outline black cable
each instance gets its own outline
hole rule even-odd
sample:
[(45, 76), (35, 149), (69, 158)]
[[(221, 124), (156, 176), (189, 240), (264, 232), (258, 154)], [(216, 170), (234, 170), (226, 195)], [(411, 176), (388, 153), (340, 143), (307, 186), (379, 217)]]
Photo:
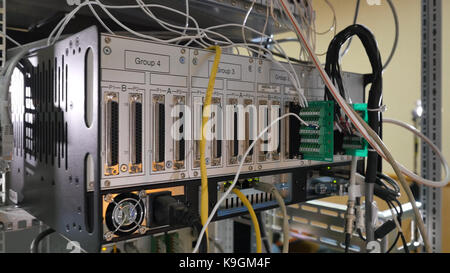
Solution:
[(363, 236), (362, 231), (362, 230), (358, 228), (357, 231), (357, 232), (359, 236), (362, 241), (366, 241), (366, 238)]
[(351, 234), (347, 233), (345, 235), (345, 253), (348, 253), (351, 240)]
[[(152, 210), (153, 219), (154, 223), (160, 225), (168, 225), (173, 227), (184, 226), (188, 226), (192, 228), (195, 233), (199, 234), (202, 228), (201, 220), (199, 214), (192, 209), (187, 207), (184, 203), (180, 202), (173, 197), (170, 192), (160, 192), (154, 194), (150, 196), (149, 201), (149, 206)], [(207, 240), (206, 236), (203, 236), (199, 250), (200, 253), (207, 253)]]
[(39, 245), (42, 240), (43, 239), (47, 236), (55, 232), (56, 231), (51, 228), (49, 228), (38, 234), (38, 235), (32, 242), (30, 248), (30, 252), (33, 253), (39, 253)]
[[(382, 102), (382, 89), (383, 85), (382, 76), (382, 62), (376, 39), (371, 31), (364, 26), (356, 24), (348, 27), (336, 35), (331, 42), (328, 48), (326, 59), (325, 70), (332, 81), (338, 88), (341, 95), (345, 100), (346, 96), (342, 78), (340, 58), (340, 51), (343, 45), (352, 37), (356, 35), (361, 41), (368, 57), (372, 68), (372, 74), (366, 76), (367, 81), (372, 84), (369, 92), (368, 105), (368, 109), (380, 109)], [(372, 240), (373, 234), (372, 229), (369, 222), (373, 197), (372, 186), (376, 181), (378, 172), (380, 168), (381, 157), (371, 148), (368, 153), (367, 166), (365, 176), (367, 185), (366, 189), (366, 230), (368, 240)], [(349, 124), (348, 117), (344, 117), (336, 101), (327, 87), (325, 87), (325, 100), (333, 100), (335, 103), (335, 119), (342, 125), (344, 134), (352, 134)], [(369, 117), (368, 124), (379, 136), (381, 132), (382, 113), (378, 111), (370, 111), (368, 115)]]
[(397, 244), (397, 243), (400, 238), (400, 233), (398, 230), (396, 238), (391, 246), (386, 253), (390, 253), (394, 248)]
[[(392, 202), (393, 201), (386, 201), (390, 209), (395, 210), (395, 211), (397, 214), (397, 219), (400, 227), (401, 227), (403, 211), (402, 207), (399, 201), (397, 200), (396, 200), (400, 206), (399, 205), (400, 213), (395, 206)], [(405, 238), (403, 232), (399, 230), (395, 244), (392, 245), (395, 246), (398, 241), (398, 240), (399, 235), (402, 241), (405, 253), (409, 253), (409, 249)]]
[(266, 253), (271, 253), (270, 243), (269, 243), (266, 232), (265, 226), (262, 220), (262, 217), (261, 212), (257, 212), (256, 214), (257, 220), (259, 224), (260, 228), (261, 236), (262, 237), (264, 246), (266, 250)]
[(382, 173), (378, 172), (377, 175), (378, 178), (387, 182), (394, 188), (397, 193), (400, 193), (400, 187), (396, 181), (390, 177)]
[(282, 54), (272, 51), (270, 51), (272, 55), (285, 59), (288, 59), (289, 61), (305, 65), (309, 65), (313, 63), (309, 62), (308, 62), (300, 60), (295, 58), (289, 57), (286, 58), (286, 56)]
[[(369, 94), (368, 107), (371, 109), (377, 109), (381, 107), (382, 93), (382, 65), (380, 51), (379, 53), (377, 42), (371, 31), (362, 25), (351, 25), (336, 35), (331, 42), (329, 46), (326, 58), (325, 70), (334, 84), (336, 84), (341, 95), (346, 99), (346, 95), (341, 75), (341, 69), (339, 52), (345, 42), (352, 37), (356, 35), (362, 42), (372, 67), (372, 74), (368, 76), (369, 79), (372, 84)], [(379, 134), (379, 123), (381, 119), (381, 113), (374, 111), (369, 111), (369, 125)], [(335, 101), (330, 91), (325, 87), (325, 99)], [(339, 122), (341, 116), (339, 107), (336, 105), (336, 113)]]
[(409, 250), (408, 245), (404, 236), (403, 232), (400, 232), (400, 236), (403, 244), (405, 253), (409, 254), (410, 253)]
[[(360, 8), (360, 0), (357, 0), (356, 5), (354, 17), (353, 22), (353, 24), (356, 24), (357, 22), (358, 17)], [(340, 57), (342, 58), (343, 57), (346, 55), (350, 47), (352, 40), (352, 38), (350, 38), (345, 49), (341, 55)]]

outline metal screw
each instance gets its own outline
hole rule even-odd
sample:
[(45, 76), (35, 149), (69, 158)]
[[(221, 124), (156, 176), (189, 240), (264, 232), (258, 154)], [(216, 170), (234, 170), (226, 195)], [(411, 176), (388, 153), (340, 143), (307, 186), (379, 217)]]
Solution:
[(185, 54), (186, 50), (184, 48), (182, 49), (181, 50), (181, 54)]
[(143, 190), (142, 189), (139, 193), (139, 196), (141, 199), (145, 197), (146, 196), (146, 192)]
[(104, 236), (105, 240), (108, 241), (112, 240), (113, 236), (113, 233), (109, 231), (110, 232), (105, 233)]
[(113, 199), (112, 194), (108, 194), (104, 196), (104, 201), (108, 203), (114, 202), (113, 201)]
[(248, 170), (249, 169), (251, 172), (253, 170), (253, 166), (249, 166)]
[(199, 51), (198, 50), (194, 50), (194, 55), (198, 55), (199, 53)]
[(198, 62), (197, 58), (193, 58), (193, 61), (192, 61), (195, 66), (196, 64), (197, 66)]
[(111, 183), (109, 180), (106, 180), (104, 184), (106, 188), (107, 187), (110, 187)]
[(110, 47), (107, 46), (103, 48), (103, 53), (106, 55), (110, 55), (112, 51)]
[(105, 43), (109, 44), (111, 42), (111, 38), (109, 37), (105, 37)]
[(262, 165), (258, 165), (258, 170), (261, 170), (262, 169)]
[(182, 173), (180, 174), (181, 178), (185, 178), (185, 173)]
[(145, 234), (146, 232), (146, 227), (142, 226), (139, 228), (139, 233), (141, 234)]
[(184, 58), (183, 56), (179, 58), (180, 63), (183, 64), (185, 63), (185, 56)]
[(196, 171), (194, 171), (194, 176), (198, 176), (198, 172)]
[(172, 164), (173, 166), (172, 161), (167, 161), (166, 164), (167, 169), (168, 168), (172, 168)]

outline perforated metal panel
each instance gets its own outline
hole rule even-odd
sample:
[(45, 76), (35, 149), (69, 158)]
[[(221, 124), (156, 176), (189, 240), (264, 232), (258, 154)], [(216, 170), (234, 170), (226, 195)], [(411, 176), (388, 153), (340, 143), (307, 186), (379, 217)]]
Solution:
[(0, 33), (0, 67), (3, 67), (6, 60), (6, 35), (5, 37), (6, 31), (6, 0), (0, 0), (0, 29), (3, 33)]
[[(442, 45), (442, 15), (441, 11), (442, 5), (442, 0), (422, 0), (422, 103), (424, 110), (424, 115), (422, 119), (422, 132), (428, 137), (441, 149), (442, 115)], [(441, 221), (442, 197), (442, 190), (435, 188), (422, 187), (421, 192), (421, 201), (423, 204), (422, 212), (432, 246), (433, 252), (441, 252), (442, 247), (441, 240), (442, 225)], [(441, 180), (441, 168), (440, 161), (435, 153), (426, 145), (422, 145), (422, 174), (425, 178), (438, 181)]]
[[(94, 26), (21, 60), (20, 70), (25, 77), (24, 84), (11, 85), (11, 117), (14, 130), (14, 146), (11, 170), (8, 174), (10, 185), (8, 191), (9, 199), (43, 222), (70, 240), (79, 242), (82, 248), (90, 252), (98, 252), (101, 238), (100, 231), (100, 205), (99, 188), (94, 184), (92, 192), (88, 193), (86, 187), (88, 179), (98, 180), (98, 151), (99, 138), (98, 121), (99, 117), (98, 108), (98, 32)], [(86, 113), (88, 97), (92, 98), (92, 117), (91, 126), (86, 125)], [(87, 71), (91, 64), (89, 76), (94, 80), (90, 97), (87, 91), (89, 84)], [(92, 159), (93, 165), (92, 177), (88, 177), (89, 155)], [(89, 64), (88, 57), (92, 52), (93, 62)]]

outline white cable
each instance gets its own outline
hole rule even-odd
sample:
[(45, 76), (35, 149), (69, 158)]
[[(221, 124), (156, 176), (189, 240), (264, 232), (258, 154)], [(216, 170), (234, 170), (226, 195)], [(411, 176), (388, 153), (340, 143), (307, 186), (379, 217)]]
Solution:
[[(245, 25), (233, 24), (227, 24), (214, 26), (206, 29), (200, 29), (195, 19), (188, 14), (182, 12), (168, 7), (154, 4), (143, 4), (142, 0), (137, 0), (138, 5), (132, 5), (114, 6), (102, 4), (99, 0), (93, 1), (86, 1), (79, 5), (62, 19), (51, 33), (48, 39), (48, 45), (52, 44), (57, 40), (68, 23), (71, 19), (83, 6), (87, 5), (91, 6), (93, 4), (100, 6), (107, 15), (120, 26), (130, 33), (142, 38), (160, 42), (169, 43), (177, 41), (190, 39), (189, 43), (196, 39), (200, 39), (202, 42), (202, 46), (206, 47), (211, 45), (202, 40), (203, 37), (207, 37), (206, 32), (208, 32), (223, 38), (225, 36), (211, 30), (226, 27), (239, 27), (253, 32), (263, 37), (268, 37), (267, 35)], [(184, 36), (166, 40), (161, 39), (136, 32), (123, 24), (108, 11), (108, 9), (131, 9), (134, 8), (140, 8), (146, 11), (146, 14), (170, 31), (174, 32), (174, 30), (167, 27), (176, 28), (186, 30), (197, 30), (197, 36)], [(194, 22), (196, 28), (182, 27), (170, 24), (159, 19), (147, 8), (149, 7), (162, 8), (185, 16)], [(291, 71), (290, 72), (282, 65), (271, 56), (271, 60), (282, 69), (288, 73), (288, 75), (299, 95), (301, 106), (306, 107), (308, 104), (307, 100), (303, 93), (297, 74), (294, 69), (286, 54), (276, 40), (274, 40), (277, 48), (286, 58)], [(232, 45), (236, 45), (227, 38), (227, 41)], [(220, 42), (218, 41), (208, 37), (211, 41)], [(259, 49), (263, 49), (267, 52), (268, 50), (262, 47)], [(245, 43), (244, 47), (249, 48)], [(180, 34), (180, 32), (176, 31), (175, 32)], [(55, 35), (54, 39), (51, 38)]]
[(202, 239), (205, 233), (206, 229), (212, 220), (220, 206), (234, 188), (236, 184), (242, 169), (244, 163), (244, 159), (245, 159), (261, 137), (272, 127), (278, 122), (283, 119), (287, 117), (292, 116), (296, 118), (300, 121), (304, 121), (296, 114), (292, 113), (288, 113), (271, 122), (268, 126), (261, 131), (257, 137), (251, 144), (248, 148), (244, 155), (243, 155), (238, 168), (236, 174), (232, 183), (228, 188), (228, 189), (217, 202), (211, 212), (198, 237), (197, 242), (192, 253), (196, 253), (198, 250)]
[[(246, 46), (247, 44), (245, 34), (245, 26), (253, 8), (256, 1), (257, 0), (252, 0), (252, 2), (244, 18), (244, 21), (243, 21), (241, 30), (243, 42)], [(251, 55), (250, 50), (249, 52), (248, 51), (250, 57)]]
[[(311, 50), (305, 39), (302, 39), (302, 44), (307, 48), (309, 53), (312, 57), (314, 63), (329, 90), (347, 116), (349, 117), (354, 125), (362, 135), (369, 143), (385, 160), (390, 161), (387, 155), (384, 153), (382, 148), (378, 144), (373, 135), (373, 131), (365, 122), (361, 122), (357, 115), (358, 115), (347, 103), (343, 97), (339, 93), (327, 74), (321, 65), (319, 60)], [(436, 182), (435, 181), (427, 180), (416, 175), (415, 174), (399, 164), (398, 162), (394, 161), (393, 164), (397, 164), (402, 172), (402, 173), (406, 175), (415, 181), (419, 183), (425, 184), (432, 187), (442, 187), (449, 183), (450, 179), (449, 174), (444, 181), (440, 181)], [(384, 143), (381, 141), (381, 145), (387, 149)], [(295, 20), (296, 19), (292, 17), (294, 25), (296, 24)], [(289, 9), (285, 9), (285, 11), (290, 13)], [(284, 3), (285, 0), (278, 0)]]
[(413, 180), (421, 184), (432, 187), (445, 187), (449, 183), (450, 179), (450, 170), (446, 159), (441, 151), (428, 137), (423, 134), (413, 126), (402, 121), (397, 120), (388, 118), (383, 118), (383, 123), (388, 123), (396, 125), (406, 129), (416, 135), (428, 144), (431, 148), (438, 156), (445, 171), (446, 177), (441, 181), (437, 182), (425, 179), (417, 175), (399, 163), (397, 163), (402, 171), (404, 173)]
[[(269, 19), (269, 7), (266, 3), (266, 14), (265, 23), (263, 27), (262, 33), (266, 33), (266, 31)], [(260, 42), (260, 47), (263, 47), (263, 43), (264, 39), (262, 36)], [(261, 54), (258, 55), (261, 57)]]
[(106, 24), (100, 17), (97, 13), (92, 5), (92, 4), (89, 3), (88, 5), (90, 9), (94, 16), (100, 23), (110, 34), (114, 35), (114, 33)]
[[(304, 95), (301, 91), (300, 82), (294, 68), (293, 68), (292, 64), (289, 60), (289, 59), (279, 43), (275, 40), (274, 39), (275, 44), (279, 49), (279, 50), (286, 58), (288, 64), (293, 73), (288, 73), (288, 75), (291, 80), (294, 84), (294, 86), (299, 94), (300, 100), (303, 105), (303, 107), (308, 106), (307, 101)], [(237, 24), (229, 23), (225, 24), (214, 26), (207, 28), (208, 30), (227, 27), (237, 27), (244, 28), (253, 32), (257, 34), (262, 37), (268, 37), (267, 35), (256, 30), (250, 27)], [(283, 68), (281, 64), (279, 65), (282, 69)]]
[(346, 102), (339, 93), (322, 66), (318, 58), (312, 50), (305, 38), (297, 21), (289, 9), (285, 1), (287, 0), (279, 0), (283, 7), (283, 9), (288, 16), (301, 40), (302, 44), (306, 49), (324, 82), (339, 105), (346, 114), (352, 121), (355, 126), (373, 148), (375, 148), (380, 155), (391, 164), (403, 187), (413, 208), (414, 213), (417, 225), (419, 229), (423, 239), (426, 251), (431, 253), (431, 246), (425, 226), (419, 210), (416, 205), (414, 197), (403, 175), (403, 174), (395, 160), (386, 146), (376, 133), (370, 127)]
[[(49, 38), (49, 44), (53, 44), (59, 37), (67, 24), (78, 11), (83, 7), (90, 4), (97, 5), (116, 23), (125, 30), (138, 37), (150, 40), (164, 43), (168, 43), (175, 42), (181, 40), (185, 40), (203, 38), (199, 35), (195, 36), (183, 36), (171, 39), (166, 40), (143, 34), (135, 31), (131, 29), (122, 23), (114, 16), (110, 13), (108, 9), (130, 9), (141, 8), (143, 5), (128, 5), (118, 6), (106, 5), (102, 4), (99, 0), (91, 1), (87, 0), (79, 5), (75, 8), (60, 21), (57, 26), (52, 32)], [(145, 4), (144, 7), (152, 7), (165, 9), (184, 16), (188, 16), (191, 20), (196, 21), (192, 17), (182, 12), (172, 8), (160, 5), (154, 4)], [(52, 37), (57, 29), (59, 29), (56, 34), (54, 39), (52, 41)]]
[[(191, 40), (205, 36), (207, 32), (218, 36), (222, 38), (232, 46), (237, 46), (230, 40), (220, 33), (215, 32), (210, 29), (200, 29), (195, 19), (187, 14), (164, 6), (158, 5), (145, 4), (122, 6), (110, 6), (102, 4), (99, 0), (95, 1), (86, 1), (76, 7), (61, 20), (53, 30), (49, 36), (47, 44), (50, 45), (57, 41), (68, 23), (81, 8), (88, 5), (94, 13), (94, 15), (109, 32), (110, 30), (93, 9), (92, 5), (99, 5), (104, 11), (108, 8), (113, 9), (125, 9), (149, 7), (153, 7), (162, 8), (185, 16), (194, 22), (196, 28), (189, 28), (172, 25), (159, 19), (154, 16), (151, 17), (157, 21), (162, 25), (166, 25), (174, 28), (178, 28), (186, 30), (192, 30), (197, 31), (198, 35), (196, 36), (187, 36), (186, 39), (191, 39)], [(282, 69), (288, 73), (289, 77), (300, 96), (300, 102), (302, 106), (307, 106), (307, 101), (301, 91), (302, 90), (298, 78), (297, 74), (288, 59), (288, 63), (292, 71), (291, 72), (287, 71), (285, 67), (271, 56), (269, 59)], [(181, 39), (180, 37), (168, 40), (163, 40), (150, 36), (145, 35), (144, 37), (148, 39), (167, 43)], [(264, 37), (268, 37), (268, 36), (244, 25), (243, 28), (258, 34)], [(214, 28), (218, 28), (234, 26), (238, 27), (241, 25), (234, 24), (232, 25), (222, 25), (214, 26)], [(282, 49), (280, 45), (276, 43), (278, 49), (287, 59), (287, 54)], [(270, 51), (262, 47), (259, 48), (271, 55)], [(136, 35), (134, 31), (126, 27), (124, 29)], [(114, 21), (118, 20), (107, 12)], [(211, 46), (207, 42), (204, 47)], [(153, 15), (151, 12), (149, 15)], [(211, 40), (215, 39), (210, 38)]]
[[(186, 35), (187, 31), (187, 29), (189, 26), (189, 12), (190, 14), (189, 5), (189, 0), (187, 0), (185, 1), (186, 15), (187, 13), (186, 20), (186, 25), (185, 29), (184, 29), (182, 34), (183, 36)], [(178, 41), (177, 44), (179, 43)]]
[[(160, 26), (169, 31), (180, 35), (184, 35), (183, 32), (175, 30), (167, 26), (172, 26), (171, 24), (161, 20), (156, 17), (150, 9), (146, 5), (142, 0), (136, 0), (137, 4), (139, 5), (143, 12), (151, 18), (155, 20)], [(187, 21), (189, 21), (189, 17), (187, 16), (186, 15)], [(185, 32), (187, 27), (184, 28)]]

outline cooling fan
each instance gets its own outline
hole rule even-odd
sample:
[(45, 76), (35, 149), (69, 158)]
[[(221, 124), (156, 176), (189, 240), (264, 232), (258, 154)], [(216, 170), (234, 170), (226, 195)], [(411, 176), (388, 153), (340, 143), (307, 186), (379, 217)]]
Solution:
[(145, 206), (142, 197), (145, 193), (137, 195), (133, 193), (123, 193), (113, 197), (110, 195), (105, 196), (105, 201), (109, 203), (105, 215), (105, 223), (110, 232), (106, 233), (106, 240), (110, 240), (114, 235), (121, 236), (129, 235), (133, 233), (137, 230), (144, 232), (146, 227), (142, 226), (145, 216)]

